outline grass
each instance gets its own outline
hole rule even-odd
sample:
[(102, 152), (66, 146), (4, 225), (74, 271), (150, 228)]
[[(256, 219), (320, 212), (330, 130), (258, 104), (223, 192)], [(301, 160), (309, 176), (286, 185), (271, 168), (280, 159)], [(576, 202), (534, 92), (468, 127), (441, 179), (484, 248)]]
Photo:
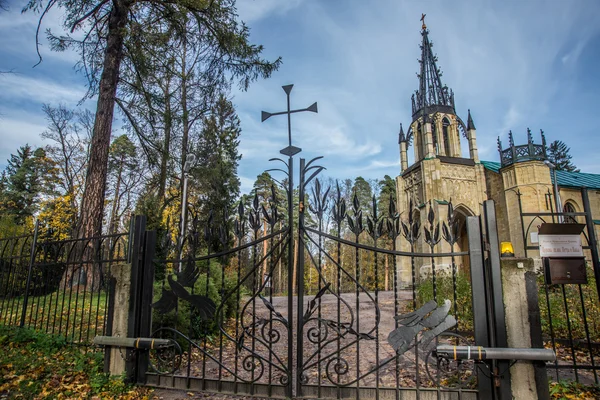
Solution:
[(111, 377), (103, 373), (103, 354), (90, 348), (69, 346), (64, 336), (51, 335), (26, 328), (9, 327), (0, 325), (0, 345), (3, 350), (0, 354), (0, 398), (15, 399), (149, 399), (149, 390), (128, 385), (120, 378)]
[[(103, 292), (67, 291), (54, 292), (45, 296), (29, 297), (25, 317), (25, 326), (49, 333), (65, 336), (69, 343), (76, 343), (89, 344), (95, 335), (102, 334), (106, 317), (107, 305), (107, 294)], [(0, 299), (0, 324), (11, 326), (18, 326), (21, 320), (24, 301), (22, 297)]]
[[(597, 293), (593, 270), (588, 267), (588, 283), (580, 285), (573, 284), (557, 285), (548, 285), (548, 298), (546, 298), (546, 287), (543, 276), (538, 277), (539, 291), (539, 301), (543, 333), (544, 337), (551, 337), (550, 325), (555, 338), (569, 339), (569, 329), (574, 340), (587, 340), (588, 333), (592, 342), (600, 342), (600, 301)], [(587, 322), (587, 333), (586, 330), (586, 320)]]

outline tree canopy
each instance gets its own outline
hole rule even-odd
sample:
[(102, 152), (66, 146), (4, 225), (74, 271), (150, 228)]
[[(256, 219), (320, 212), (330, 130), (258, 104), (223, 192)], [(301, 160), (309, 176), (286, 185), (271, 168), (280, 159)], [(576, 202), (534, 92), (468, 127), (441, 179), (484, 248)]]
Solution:
[(207, 59), (216, 74), (226, 74), (244, 90), (254, 80), (260, 77), (266, 78), (280, 66), (280, 59), (270, 62), (260, 58), (263, 47), (249, 43), (249, 29), (238, 21), (234, 0), (176, 0), (168, 2), (159, 2), (143, 0), (84, 0), (30, 0), (24, 10), (41, 11), (40, 24), (50, 8), (57, 7), (64, 11), (63, 26), (70, 34), (60, 36), (48, 30), (48, 36), (53, 50), (77, 49), (81, 57), (78, 65), (89, 80), (89, 95), (98, 95), (97, 106), (78, 227), (78, 237), (92, 236), (101, 233), (108, 169), (108, 157), (114, 110), (122, 69), (126, 68), (139, 77), (138, 84), (144, 84), (144, 67), (163, 57), (163, 53), (150, 51), (156, 43), (157, 34), (169, 33), (170, 37), (178, 38), (184, 43), (200, 42), (204, 44), (204, 51), (212, 55)]

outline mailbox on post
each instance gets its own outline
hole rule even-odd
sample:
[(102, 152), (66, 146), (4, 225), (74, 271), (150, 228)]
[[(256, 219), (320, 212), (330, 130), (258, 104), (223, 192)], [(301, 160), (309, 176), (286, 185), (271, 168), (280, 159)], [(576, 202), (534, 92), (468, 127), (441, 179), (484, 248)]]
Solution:
[(585, 259), (582, 248), (581, 235), (586, 224), (568, 223), (544, 223), (539, 228), (539, 248), (543, 263), (546, 282), (548, 284), (583, 284), (587, 283), (587, 277), (585, 263)]

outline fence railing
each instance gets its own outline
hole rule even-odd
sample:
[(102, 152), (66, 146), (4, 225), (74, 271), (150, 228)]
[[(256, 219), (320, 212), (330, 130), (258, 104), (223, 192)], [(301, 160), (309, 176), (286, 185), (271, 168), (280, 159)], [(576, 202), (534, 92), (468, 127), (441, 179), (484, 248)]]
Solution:
[(65, 240), (51, 240), (38, 234), (37, 223), (33, 234), (7, 238), (0, 238), (0, 325), (28, 327), (49, 333), (65, 336), (70, 343), (89, 344), (94, 336), (107, 334), (108, 327), (109, 301), (111, 294), (111, 269), (115, 264), (127, 262), (128, 250), (128, 233), (123, 233), (89, 238)]

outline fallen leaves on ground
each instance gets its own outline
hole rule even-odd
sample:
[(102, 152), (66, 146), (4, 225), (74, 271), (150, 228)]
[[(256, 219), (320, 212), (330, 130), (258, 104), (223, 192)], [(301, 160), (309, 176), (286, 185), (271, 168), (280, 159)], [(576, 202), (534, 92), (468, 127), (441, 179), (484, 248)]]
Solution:
[(102, 372), (103, 366), (103, 354), (90, 348), (68, 345), (64, 338), (52, 336), (27, 329), (0, 327), (0, 337), (6, 336), (0, 355), (0, 399), (90, 399), (94, 400), (107, 399), (146, 400), (151, 397), (151, 389), (128, 386), (119, 378), (110, 377)]

